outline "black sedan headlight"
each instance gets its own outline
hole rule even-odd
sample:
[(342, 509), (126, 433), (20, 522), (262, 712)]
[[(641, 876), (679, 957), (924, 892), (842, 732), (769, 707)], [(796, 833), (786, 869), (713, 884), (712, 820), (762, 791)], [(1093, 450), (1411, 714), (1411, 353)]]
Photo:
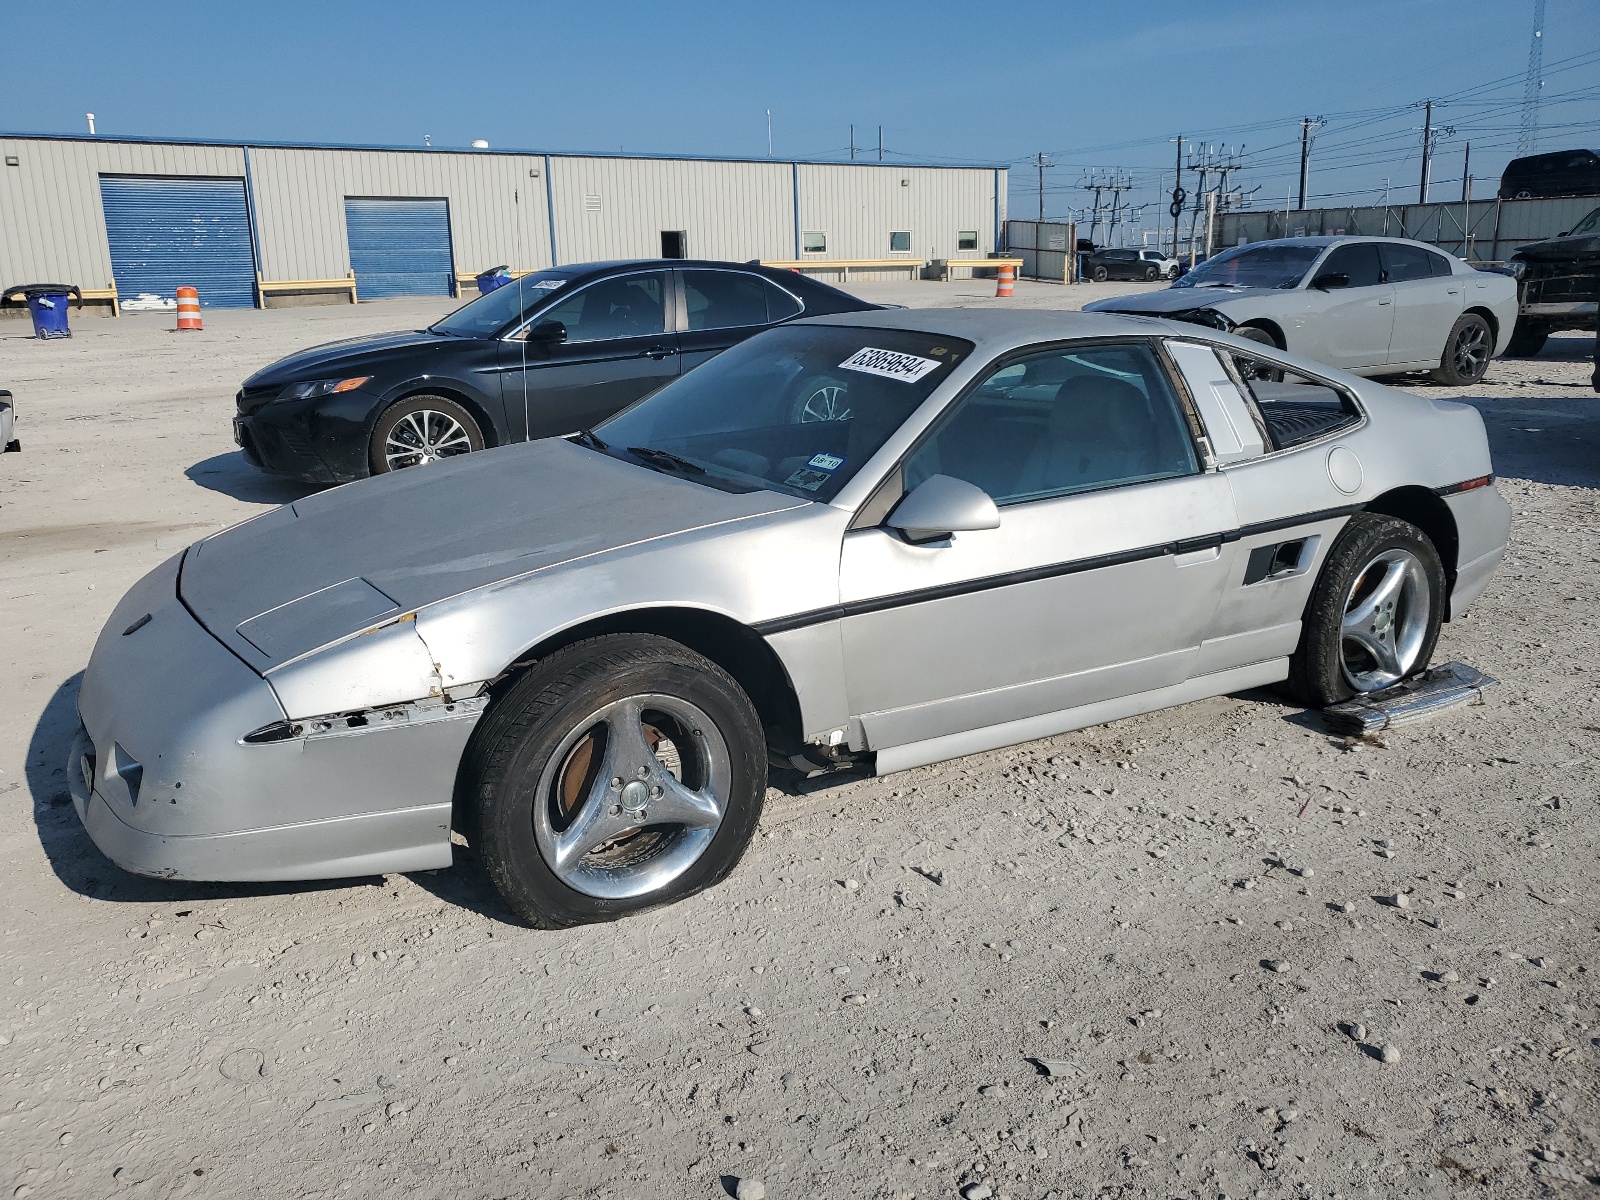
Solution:
[(277, 400), (296, 400), (313, 398), (355, 390), (367, 383), (373, 377), (367, 376), (299, 382), (287, 385), (278, 395)]

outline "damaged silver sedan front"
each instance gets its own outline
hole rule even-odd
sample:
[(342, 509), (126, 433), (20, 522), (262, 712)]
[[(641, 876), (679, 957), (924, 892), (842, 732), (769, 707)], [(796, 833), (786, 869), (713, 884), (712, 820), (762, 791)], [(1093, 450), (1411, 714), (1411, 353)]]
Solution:
[(286, 881), (450, 866), (453, 831), (465, 836), (507, 903), (533, 924), (564, 925), (610, 918), (689, 895), (727, 874), (758, 823), (770, 767), (796, 777), (891, 772), (1214, 695), (1278, 682), (1314, 706), (1382, 690), (1427, 669), (1440, 626), (1481, 593), (1505, 551), (1510, 511), (1495, 489), (1482, 422), (1471, 408), (1415, 397), (1230, 336), (1147, 319), (1077, 314), (908, 311), (822, 318), (757, 335), (596, 428), (568, 438), (511, 446), (321, 492), (198, 543), (135, 585), (101, 634), (83, 681), (70, 773), (77, 809), (95, 844), (130, 872), (187, 879)]

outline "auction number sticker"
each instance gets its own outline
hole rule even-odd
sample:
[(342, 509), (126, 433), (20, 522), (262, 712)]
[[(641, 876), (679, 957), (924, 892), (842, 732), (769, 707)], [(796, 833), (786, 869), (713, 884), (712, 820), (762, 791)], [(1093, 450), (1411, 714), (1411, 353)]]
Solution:
[(843, 369), (909, 382), (914, 382), (942, 365), (936, 360), (909, 354), (865, 346), (839, 365)]
[(550, 290), (562, 287), (568, 281), (564, 280), (547, 279), (538, 281), (529, 286), (529, 290)]

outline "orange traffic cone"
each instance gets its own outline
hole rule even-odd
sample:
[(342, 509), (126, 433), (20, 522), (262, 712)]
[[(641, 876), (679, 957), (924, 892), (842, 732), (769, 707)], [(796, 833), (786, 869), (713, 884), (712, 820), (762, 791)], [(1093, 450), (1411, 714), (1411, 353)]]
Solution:
[(197, 289), (191, 286), (181, 286), (176, 289), (177, 317), (177, 330), (203, 330)]
[(1006, 264), (999, 267), (997, 273), (997, 282), (996, 297), (1013, 297), (1015, 271), (1014, 265)]

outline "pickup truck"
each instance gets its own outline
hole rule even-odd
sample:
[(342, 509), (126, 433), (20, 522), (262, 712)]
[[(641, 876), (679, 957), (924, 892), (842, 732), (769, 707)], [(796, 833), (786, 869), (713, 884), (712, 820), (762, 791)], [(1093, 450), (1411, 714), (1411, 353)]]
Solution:
[(1519, 282), (1519, 315), (1506, 353), (1515, 357), (1537, 355), (1550, 334), (1557, 330), (1595, 330), (1597, 325), (1597, 303), (1600, 299), (1600, 208), (1594, 209), (1571, 230), (1556, 237), (1527, 245), (1514, 253), (1507, 267)]

